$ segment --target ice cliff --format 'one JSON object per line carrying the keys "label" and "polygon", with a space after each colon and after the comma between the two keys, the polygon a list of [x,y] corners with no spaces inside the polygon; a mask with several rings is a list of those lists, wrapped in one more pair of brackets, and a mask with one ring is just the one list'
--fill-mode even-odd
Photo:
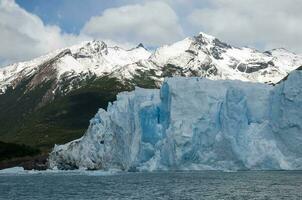
{"label": "ice cliff", "polygon": [[134,91],[119,93],[116,101],[109,105],[107,111],[100,109],[91,122],[86,134],[81,138],[64,145],[55,146],[49,158],[50,168],[67,169],[83,168],[90,169],[106,169],[116,168],[124,170],[167,170],[171,169],[192,170],[216,169],[220,170],[261,169],[265,170],[284,169],[289,170],[302,169],[302,71],[294,71],[283,81],[275,86],[237,81],[225,80],[214,81],[202,78],[186,78],[176,77],[166,79],[160,90],[150,90],[138,88]]}

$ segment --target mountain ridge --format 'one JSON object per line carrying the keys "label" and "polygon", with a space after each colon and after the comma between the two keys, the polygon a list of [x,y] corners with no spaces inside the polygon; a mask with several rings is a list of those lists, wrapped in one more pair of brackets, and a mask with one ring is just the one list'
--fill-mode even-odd
{"label": "mountain ridge", "polygon": [[[15,85],[20,78],[27,77],[35,73],[41,64],[57,58],[61,59],[56,70],[59,79],[64,78],[69,72],[69,76],[92,73],[99,77],[108,74],[112,73],[123,78],[125,79],[132,78],[131,74],[135,68],[140,68],[139,64],[143,63],[145,69],[152,69],[158,71],[162,70],[158,66],[171,64],[176,66],[180,66],[184,70],[191,70],[205,73],[197,73],[198,76],[207,76],[214,79],[237,79],[245,81],[262,82],[269,82],[276,83],[280,80],[296,67],[302,65],[302,56],[291,52],[282,48],[261,52],[255,49],[234,47],[221,41],[214,37],[201,32],[199,35],[182,40],[171,45],[165,45],[156,49],[153,53],[146,50],[144,46],[140,43],[137,47],[127,50],[116,46],[112,47],[108,47],[106,43],[96,40],[83,42],[81,44],[55,51],[44,56],[28,61],[13,64],[0,69],[0,90],[3,94],[7,87]],[[255,72],[260,72],[266,73],[265,69],[269,67],[268,73],[274,73],[266,78],[261,74],[255,75]],[[200,65],[207,65],[210,69],[198,67]],[[119,70],[124,76],[115,74]],[[206,70],[210,70],[208,75]],[[124,67],[125,71],[121,71]],[[218,70],[218,74],[214,73]]]}

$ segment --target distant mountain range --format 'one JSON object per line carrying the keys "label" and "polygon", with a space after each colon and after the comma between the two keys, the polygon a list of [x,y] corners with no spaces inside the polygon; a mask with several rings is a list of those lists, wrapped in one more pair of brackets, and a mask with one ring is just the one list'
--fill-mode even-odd
{"label": "distant mountain range", "polygon": [[194,37],[187,38],[174,44],[161,47],[152,52],[145,49],[141,43],[135,48],[127,50],[119,47],[109,47],[104,42],[98,41],[84,42],[78,45],[52,52],[47,55],[26,62],[16,63],[0,69],[0,141],[14,143],[26,144],[47,151],[56,143],[64,143],[82,136],[92,118],[99,108],[106,108],[109,101],[115,100],[117,92],[133,90],[136,86],[146,88],[159,88],[165,77],[178,76],[191,76],[206,77],[213,80],[222,79],[233,79],[271,84],[275,84],[286,77],[288,73],[302,65],[302,56],[283,49],[276,49],[264,52],[249,48],[237,48],[225,43],[214,37],[201,33]]}

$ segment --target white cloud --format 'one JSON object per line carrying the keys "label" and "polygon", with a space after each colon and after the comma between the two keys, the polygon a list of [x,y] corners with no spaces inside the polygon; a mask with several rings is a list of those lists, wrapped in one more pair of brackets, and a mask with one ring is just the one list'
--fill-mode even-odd
{"label": "white cloud", "polygon": [[110,39],[115,41],[124,43],[125,42],[137,43],[142,42],[148,45],[160,45],[173,42],[183,37],[183,31],[178,22],[178,17],[172,8],[164,2],[154,1],[148,1],[142,4],[128,5],[116,8],[111,8],[104,11],[101,16],[97,16],[93,17],[87,22],[82,31],[82,34],[103,40]]}
{"label": "white cloud", "polygon": [[13,0],[0,0],[0,61],[0,65],[28,59],[47,53],[52,50],[64,47],[65,46],[73,44],[81,39],[76,36],[62,33],[59,27],[55,26],[50,26],[43,24],[40,18],[35,15],[31,14],[27,12],[23,9],[18,6]]}
{"label": "white cloud", "polygon": [[196,9],[188,16],[188,21],[194,26],[196,30],[202,30],[234,44],[239,45],[261,46],[265,49],[283,47],[302,53],[302,39],[301,35],[302,31],[302,0],[246,0],[215,0],[213,1],[206,1],[211,4],[206,8]]}

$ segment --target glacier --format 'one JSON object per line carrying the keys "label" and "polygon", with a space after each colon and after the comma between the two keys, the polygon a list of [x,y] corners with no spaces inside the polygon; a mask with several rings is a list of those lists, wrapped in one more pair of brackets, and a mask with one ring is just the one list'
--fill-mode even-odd
{"label": "glacier", "polygon": [[160,89],[147,89],[137,88],[133,91],[119,93],[116,101],[109,104],[107,111],[100,109],[93,119],[91,119],[89,128],[82,138],[63,145],[56,145],[49,157],[49,166],[53,169],[118,169],[128,171],[180,170],[302,170],[302,71],[296,70],[275,86],[258,83],[245,82],[233,80],[209,80],[205,78],[191,78],[179,77],[167,78]]}

